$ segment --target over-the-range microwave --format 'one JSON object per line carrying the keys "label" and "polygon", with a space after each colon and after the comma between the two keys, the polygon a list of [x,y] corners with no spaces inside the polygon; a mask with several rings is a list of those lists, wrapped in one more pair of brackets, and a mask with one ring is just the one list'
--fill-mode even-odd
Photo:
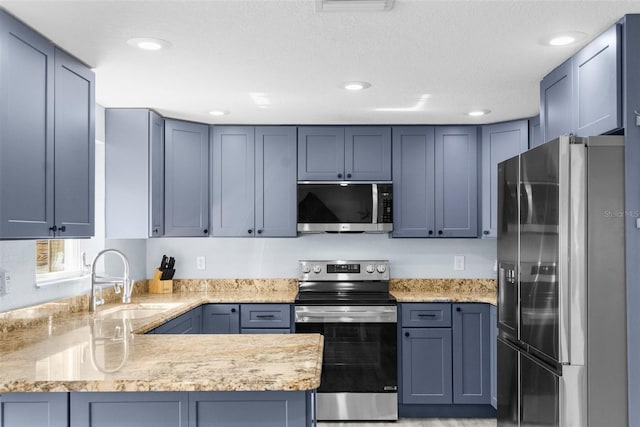
{"label": "over-the-range microwave", "polygon": [[297,187],[298,218],[297,223],[297,230],[302,233],[336,232],[340,233],[351,232],[386,233],[392,231],[393,227],[392,207],[393,203],[393,190],[391,182],[327,182],[299,181]]}

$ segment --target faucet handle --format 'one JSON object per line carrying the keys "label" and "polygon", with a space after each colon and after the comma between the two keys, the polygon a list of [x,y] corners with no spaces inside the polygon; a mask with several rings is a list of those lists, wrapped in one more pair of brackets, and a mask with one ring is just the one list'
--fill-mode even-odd
{"label": "faucet handle", "polygon": [[81,254],[82,269],[82,273],[85,274],[89,273],[91,270],[91,263],[89,262],[87,262],[87,253],[83,251]]}
{"label": "faucet handle", "polygon": [[123,284],[119,283],[115,283],[114,288],[114,293],[116,294],[120,294],[123,286]]}

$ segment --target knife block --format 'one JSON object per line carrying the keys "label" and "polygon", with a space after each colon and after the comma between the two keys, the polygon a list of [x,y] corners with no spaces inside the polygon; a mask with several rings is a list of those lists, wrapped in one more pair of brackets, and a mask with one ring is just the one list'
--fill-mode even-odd
{"label": "knife block", "polygon": [[149,292],[158,294],[173,293],[173,280],[159,280],[163,272],[159,269],[155,269],[154,277],[150,280],[149,285]]}

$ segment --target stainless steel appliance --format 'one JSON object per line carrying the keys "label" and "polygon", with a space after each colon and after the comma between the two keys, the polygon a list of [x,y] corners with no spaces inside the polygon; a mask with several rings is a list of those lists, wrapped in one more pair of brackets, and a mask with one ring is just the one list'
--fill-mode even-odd
{"label": "stainless steel appliance", "polygon": [[624,186],[623,137],[579,138],[566,136],[546,143],[498,165],[498,370],[498,426],[627,426],[626,315],[625,311]]}
{"label": "stainless steel appliance", "polygon": [[383,233],[392,231],[393,220],[392,216],[393,194],[391,182],[307,182],[298,182],[297,189],[298,215],[297,230],[304,233],[335,232],[360,232]]}
{"label": "stainless steel appliance", "polygon": [[397,373],[397,311],[395,298],[388,292],[389,270],[388,261],[299,261],[299,290],[295,303],[295,333],[321,333],[324,337],[324,349],[321,382],[317,395],[317,412],[319,420],[398,420]]}

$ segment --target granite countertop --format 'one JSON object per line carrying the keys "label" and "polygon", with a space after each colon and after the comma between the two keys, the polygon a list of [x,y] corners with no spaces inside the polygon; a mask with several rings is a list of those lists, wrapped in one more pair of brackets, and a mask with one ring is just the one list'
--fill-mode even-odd
{"label": "granite countertop", "polygon": [[[42,321],[4,332],[0,338],[0,392],[79,391],[275,391],[309,390],[319,388],[324,338],[318,334],[284,334],[274,340],[272,335],[145,335],[141,334],[203,303],[230,302],[290,302],[295,297],[281,292],[237,292],[227,291],[212,295],[196,292],[172,294],[142,294],[133,298],[131,307],[147,303],[176,303],[164,312],[141,319],[114,320],[102,318],[100,313],[121,305],[117,303],[99,307],[98,315],[86,312],[58,314]],[[28,311],[15,310],[22,313],[23,320],[28,320]]]}
{"label": "granite countertop", "polygon": [[[297,292],[295,279],[213,280],[175,280],[172,294],[147,294],[146,281],[135,287],[131,308],[146,304],[166,305],[164,311],[139,319],[114,320],[101,317],[100,313],[123,305],[116,302],[100,306],[97,315],[87,312],[89,296],[83,295],[0,314],[0,392],[53,391],[221,391],[310,390],[319,387],[324,341],[320,334],[281,334],[276,341],[272,335],[143,335],[148,331],[202,304],[213,303],[293,303]],[[496,304],[496,283],[490,279],[391,279],[389,289],[399,302],[480,302]],[[118,296],[105,291],[106,301],[117,301]]]}

